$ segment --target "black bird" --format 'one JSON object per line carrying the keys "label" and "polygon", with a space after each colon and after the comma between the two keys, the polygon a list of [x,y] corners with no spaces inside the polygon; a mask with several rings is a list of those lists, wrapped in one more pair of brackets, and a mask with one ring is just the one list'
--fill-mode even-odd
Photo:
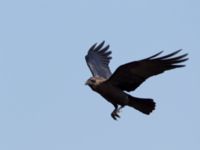
{"label": "black bird", "polygon": [[155,109],[155,102],[150,98],[140,98],[134,97],[126,93],[125,91],[129,92],[134,90],[138,87],[147,79],[152,76],[160,74],[165,71],[177,68],[183,67],[186,65],[179,64],[189,59],[186,56],[189,54],[176,55],[182,50],[178,50],[174,52],[164,56],[159,56],[163,51],[160,52],[150,57],[137,61],[130,62],[122,65],[117,68],[113,74],[111,72],[109,67],[109,63],[111,59],[110,55],[112,51],[108,51],[110,45],[104,46],[104,41],[98,45],[97,43],[92,46],[89,50],[87,55],[85,57],[87,64],[91,71],[93,76],[86,81],[86,85],[89,85],[93,91],[97,92],[109,102],[112,103],[115,108],[111,114],[112,118],[115,120],[120,117],[118,113],[124,106],[128,106],[132,107],[141,112],[148,115]]}

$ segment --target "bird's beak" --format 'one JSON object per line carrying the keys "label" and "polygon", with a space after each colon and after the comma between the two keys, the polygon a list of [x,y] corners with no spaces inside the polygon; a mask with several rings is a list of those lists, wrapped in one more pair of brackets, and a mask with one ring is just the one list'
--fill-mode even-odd
{"label": "bird's beak", "polygon": [[85,85],[88,85],[89,84],[88,79],[85,83]]}

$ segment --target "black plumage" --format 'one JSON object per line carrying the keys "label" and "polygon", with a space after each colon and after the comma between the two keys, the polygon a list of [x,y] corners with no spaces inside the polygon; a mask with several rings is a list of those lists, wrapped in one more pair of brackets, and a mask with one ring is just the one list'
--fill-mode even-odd
{"label": "black plumage", "polygon": [[[188,60],[187,54],[178,55],[182,50],[178,50],[174,52],[164,56],[159,56],[164,52],[162,51],[144,59],[127,63],[122,65],[117,68],[113,74],[111,72],[109,67],[109,63],[111,59],[111,51],[108,51],[110,45],[104,46],[104,41],[98,45],[94,44],[89,50],[85,58],[88,65],[92,73],[93,77],[87,80],[86,84],[90,86],[91,88],[102,96],[107,100],[114,105],[115,108],[111,115],[113,119],[117,119],[118,115],[120,109],[127,105],[128,106],[132,107],[145,114],[150,114],[155,108],[155,103],[153,99],[147,98],[140,98],[134,97],[123,91],[129,92],[135,90],[139,86],[147,79],[152,76],[157,75],[169,70],[186,66],[180,63]],[[118,108],[119,104],[122,107]]]}

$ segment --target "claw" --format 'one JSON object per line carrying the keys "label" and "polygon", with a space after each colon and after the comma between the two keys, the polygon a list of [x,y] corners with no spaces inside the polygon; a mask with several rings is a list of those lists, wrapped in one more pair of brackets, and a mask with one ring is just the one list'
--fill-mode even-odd
{"label": "claw", "polygon": [[111,112],[111,117],[115,120],[117,120],[116,116],[112,113]]}
{"label": "claw", "polygon": [[119,113],[118,115],[119,111],[120,110],[116,109],[111,113],[111,117],[115,120],[117,120],[117,118],[120,118]]}

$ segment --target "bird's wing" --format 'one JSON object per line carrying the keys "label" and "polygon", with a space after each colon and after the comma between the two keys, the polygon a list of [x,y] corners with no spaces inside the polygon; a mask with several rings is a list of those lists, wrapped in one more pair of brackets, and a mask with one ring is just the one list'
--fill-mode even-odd
{"label": "bird's wing", "polygon": [[111,51],[108,51],[109,47],[109,45],[108,45],[104,47],[104,43],[105,43],[104,41],[98,45],[97,44],[97,43],[92,46],[88,51],[88,53],[85,57],[87,64],[91,71],[93,76],[98,77],[102,77],[106,79],[110,77],[111,76],[111,72],[109,68],[109,64],[111,57],[110,58]]}
{"label": "bird's wing", "polygon": [[161,57],[156,57],[162,53],[162,51],[152,56],[142,60],[132,62],[119,66],[113,74],[107,81],[108,82],[109,82],[113,85],[119,87],[121,90],[130,91],[134,90],[148,78],[152,76],[157,75],[164,72],[164,71],[181,67],[183,67],[186,65],[179,64],[189,59],[185,57],[189,54],[185,54],[177,56],[175,55],[181,51],[182,50],[177,50],[177,51]]}

